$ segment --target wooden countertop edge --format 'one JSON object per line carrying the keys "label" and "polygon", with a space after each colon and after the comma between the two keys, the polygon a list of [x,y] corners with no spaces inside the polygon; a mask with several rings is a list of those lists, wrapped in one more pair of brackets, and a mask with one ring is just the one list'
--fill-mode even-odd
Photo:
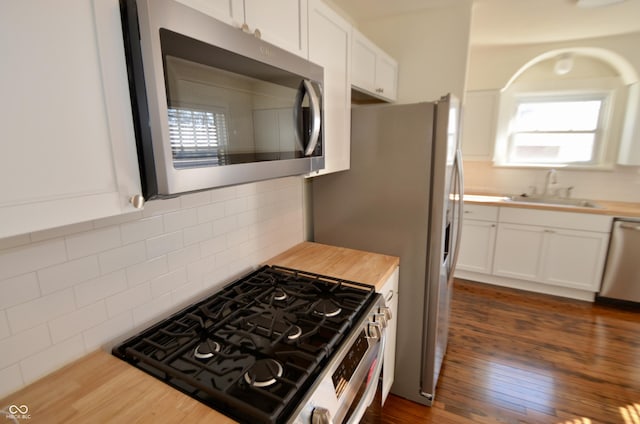
{"label": "wooden countertop edge", "polygon": [[[624,202],[597,200],[593,200],[593,202],[603,207],[600,208],[591,208],[544,204],[527,203],[489,200],[480,200],[476,199],[472,200],[464,199],[465,203],[492,206],[533,209],[542,210],[572,212],[623,217],[640,217],[640,203]],[[465,195],[481,196],[496,197],[496,194],[479,193],[465,193]]]}
{"label": "wooden countertop edge", "polygon": [[[161,381],[102,350],[98,350],[79,359],[0,400],[0,409],[7,409],[10,405],[27,406],[31,422],[53,422],[76,423],[99,422],[175,423],[209,421],[223,424],[236,423],[232,419],[167,385]],[[399,258],[390,256],[308,242],[304,242],[268,260],[267,264],[284,266],[373,285],[379,290],[399,264]]]}
{"label": "wooden countertop edge", "polygon": [[303,242],[267,261],[267,264],[293,268],[304,271],[358,282],[375,286],[378,291],[399,265],[399,257],[334,246],[330,246],[313,242]]}

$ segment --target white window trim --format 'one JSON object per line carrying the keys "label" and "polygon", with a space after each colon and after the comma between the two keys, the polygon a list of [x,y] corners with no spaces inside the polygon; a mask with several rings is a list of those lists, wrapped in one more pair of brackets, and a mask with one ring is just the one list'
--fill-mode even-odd
{"label": "white window trim", "polygon": [[[614,78],[603,78],[587,81],[565,81],[562,87],[558,88],[552,84],[533,84],[529,83],[513,84],[507,89],[501,92],[494,150],[493,167],[516,168],[554,168],[611,171],[615,166],[615,153],[617,145],[612,138],[612,131],[614,124],[614,110],[617,106],[619,83]],[[577,97],[602,96],[606,97],[600,117],[602,121],[597,151],[595,153],[593,163],[585,164],[550,164],[510,163],[507,156],[508,140],[511,130],[512,121],[517,109],[517,103],[519,99],[528,98],[540,98],[545,96],[556,96]]]}

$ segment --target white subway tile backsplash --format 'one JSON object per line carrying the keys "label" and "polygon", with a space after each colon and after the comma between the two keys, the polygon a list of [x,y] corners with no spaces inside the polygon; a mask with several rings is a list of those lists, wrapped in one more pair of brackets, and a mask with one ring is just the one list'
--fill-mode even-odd
{"label": "white subway tile backsplash", "polygon": [[188,209],[185,209],[174,212],[168,213],[163,216],[164,224],[164,232],[169,233],[177,231],[187,227],[195,225],[198,223],[197,212],[197,208],[192,208]]}
{"label": "white subway tile backsplash", "polygon": [[102,274],[106,274],[146,260],[147,254],[144,240],[136,243],[131,244],[104,252],[99,255],[99,261]]}
{"label": "white subway tile backsplash", "polygon": [[163,221],[162,216],[153,216],[155,217],[146,218],[126,223],[120,225],[122,243],[126,245],[127,244],[139,241],[162,234],[163,232]]}
{"label": "white subway tile backsplash", "polygon": [[235,246],[241,244],[245,242],[249,239],[249,229],[246,227],[241,227],[230,232],[226,234],[227,241],[227,245],[230,247]]}
{"label": "white subway tile backsplash", "polygon": [[102,276],[98,278],[79,284],[74,287],[77,305],[78,307],[82,307],[104,299],[117,293],[125,291],[128,287],[124,269],[116,272]]}
{"label": "white subway tile backsplash", "polygon": [[58,368],[63,366],[87,353],[85,349],[82,337],[80,335],[64,341],[64,342],[50,347],[45,350],[28,357],[20,362],[20,366],[24,380],[28,384]]}
{"label": "white subway tile backsplash", "polygon": [[219,202],[231,199],[237,197],[237,187],[233,186],[226,187],[217,189],[211,191],[212,202]]}
{"label": "white subway tile backsplash", "polygon": [[53,344],[59,343],[68,338],[81,334],[81,332],[97,325],[107,320],[106,306],[104,302],[100,301],[55,319],[49,322],[49,328]]}
{"label": "white subway tile backsplash", "polygon": [[218,237],[205,240],[200,243],[200,257],[205,257],[221,252],[227,248],[227,238],[223,235]]}
{"label": "white subway tile backsplash", "polygon": [[178,307],[180,307],[192,302],[193,302],[202,291],[202,284],[199,282],[190,282],[182,286],[177,290],[171,291],[171,297],[174,304]]}
{"label": "white subway tile backsplash", "polygon": [[236,198],[228,200],[224,202],[225,212],[225,216],[233,216],[245,211],[248,209],[248,201],[246,197],[239,197],[241,198]]}
{"label": "white subway tile backsplash", "polygon": [[0,370],[16,363],[25,357],[36,352],[39,352],[51,345],[50,337],[48,329],[46,325],[36,327],[4,339],[0,341]]}
{"label": "white subway tile backsplash", "polygon": [[0,369],[0,398],[3,398],[13,392],[17,390],[24,385],[24,381],[18,364],[7,367],[4,369]]}
{"label": "white subway tile backsplash", "polygon": [[156,278],[150,281],[150,285],[152,297],[155,298],[159,297],[176,289],[180,286],[188,283],[186,267],[181,267],[176,270]]}
{"label": "white subway tile backsplash", "polygon": [[4,309],[36,298],[40,296],[40,291],[37,278],[37,274],[33,272],[4,280],[0,280],[0,309]]}
{"label": "white subway tile backsplash", "polygon": [[170,292],[163,295],[133,309],[133,318],[135,326],[147,325],[160,320],[163,315],[166,316],[168,311],[172,310],[173,304],[172,298]]}
{"label": "white subway tile backsplash", "polygon": [[138,285],[123,292],[114,295],[106,299],[107,313],[110,318],[131,310],[136,307],[141,305],[151,300],[151,292],[149,283],[144,283]]}
{"label": "white subway tile backsplash", "polygon": [[100,268],[98,264],[98,260],[96,256],[89,256],[73,260],[37,271],[38,278],[42,295],[44,295],[73,286],[79,283],[99,276],[100,272]]}
{"label": "white subway tile backsplash", "polygon": [[168,272],[168,264],[166,256],[162,256],[140,263],[131,266],[126,269],[127,280],[130,286],[134,286],[143,282],[145,282]]}
{"label": "white subway tile backsplash", "polygon": [[217,290],[276,254],[303,240],[304,205],[302,196],[303,178],[293,177],[212,190],[165,200],[148,201],[143,211],[0,240],[0,393],[15,390],[27,383],[98,347],[109,347],[177,309]]}
{"label": "white subway tile backsplash", "polygon": [[183,230],[184,244],[186,246],[200,242],[208,239],[212,237],[213,232],[213,228],[212,223],[208,222],[186,228]]}
{"label": "white subway tile backsplash", "polygon": [[192,262],[196,261],[201,258],[199,245],[192,245],[181,249],[168,253],[167,258],[168,256],[169,268],[170,270],[174,270],[183,267]]}
{"label": "white subway tile backsplash", "polygon": [[203,191],[180,196],[181,207],[185,209],[191,208],[210,203],[211,201],[211,191]]}
{"label": "white subway tile backsplash", "polygon": [[197,208],[198,220],[199,223],[207,222],[222,218],[225,216],[225,206],[224,202],[218,202],[201,206]]}
{"label": "white subway tile backsplash", "polygon": [[120,231],[118,226],[104,228],[98,229],[78,234],[65,237],[69,259],[73,259],[91,255],[115,248],[121,245]]}
{"label": "white subway tile backsplash", "polygon": [[94,327],[83,332],[83,337],[85,346],[87,353],[111,343],[116,339],[120,340],[124,339],[129,332],[134,328],[132,315],[132,311],[126,311],[125,313],[118,315]]}
{"label": "white subway tile backsplash", "polygon": [[0,340],[10,336],[10,331],[7,318],[6,317],[5,311],[1,310],[0,311]]}
{"label": "white subway tile backsplash", "polygon": [[183,247],[183,235],[182,231],[176,231],[176,232],[164,234],[163,235],[146,240],[146,245],[148,257],[152,258],[166,254],[170,252],[178,250]]}
{"label": "white subway tile backsplash", "polygon": [[198,282],[202,281],[203,276],[212,272],[216,270],[216,260],[214,254],[203,258],[197,261],[191,263],[187,265],[187,278],[189,282]]}
{"label": "white subway tile backsplash", "polygon": [[30,328],[49,321],[57,317],[75,310],[75,301],[72,287],[65,290],[56,292],[27,302],[10,308],[6,310],[9,324],[13,334],[16,334]]}
{"label": "white subway tile backsplash", "polygon": [[37,270],[52,265],[61,263],[67,260],[64,243],[61,239],[43,242],[30,244],[2,251],[0,255],[0,280],[2,280]]}
{"label": "white subway tile backsplash", "polygon": [[237,228],[238,227],[237,220],[237,216],[230,216],[217,220],[213,222],[213,236],[216,237],[229,232]]}

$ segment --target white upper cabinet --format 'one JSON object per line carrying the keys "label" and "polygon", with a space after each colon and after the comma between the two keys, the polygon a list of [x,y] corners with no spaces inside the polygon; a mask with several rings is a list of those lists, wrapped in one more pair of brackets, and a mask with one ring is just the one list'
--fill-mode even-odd
{"label": "white upper cabinet", "polygon": [[461,138],[462,142],[462,152],[465,159],[470,160],[492,160],[495,141],[499,95],[499,91],[495,90],[483,90],[481,91],[469,91],[465,93],[465,97],[463,109]]}
{"label": "white upper cabinet", "polygon": [[319,0],[311,0],[309,4],[309,59],[324,68],[323,107],[325,168],[311,175],[314,176],[349,169],[350,165],[350,119],[351,105],[350,60],[351,25]]}
{"label": "white upper cabinet", "polygon": [[388,101],[395,101],[397,98],[397,88],[398,66],[396,61],[358,31],[353,28],[352,35],[352,49],[351,82],[353,87],[370,95],[377,98]]}
{"label": "white upper cabinet", "polygon": [[177,0],[180,2],[238,28],[242,28],[247,32],[258,35],[264,40],[279,47],[303,57],[308,58],[307,25],[307,0]]}
{"label": "white upper cabinet", "polygon": [[118,0],[78,0],[61,6],[57,1],[0,2],[0,39],[14,41],[0,43],[0,54],[4,61],[0,69],[0,89],[3,99],[0,108],[0,123],[3,133],[0,160],[0,178],[2,185],[0,203],[0,238],[119,214],[135,210],[128,200],[141,192],[122,38]]}

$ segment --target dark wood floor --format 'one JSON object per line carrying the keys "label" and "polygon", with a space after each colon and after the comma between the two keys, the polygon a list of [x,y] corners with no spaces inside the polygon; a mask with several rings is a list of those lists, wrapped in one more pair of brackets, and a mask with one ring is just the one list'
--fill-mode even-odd
{"label": "dark wood floor", "polygon": [[391,395],[383,408],[371,407],[361,423],[521,423],[594,424],[599,423],[640,424],[640,309],[624,309],[507,289],[457,279],[453,299],[449,346],[436,392],[436,403],[430,408]]}

